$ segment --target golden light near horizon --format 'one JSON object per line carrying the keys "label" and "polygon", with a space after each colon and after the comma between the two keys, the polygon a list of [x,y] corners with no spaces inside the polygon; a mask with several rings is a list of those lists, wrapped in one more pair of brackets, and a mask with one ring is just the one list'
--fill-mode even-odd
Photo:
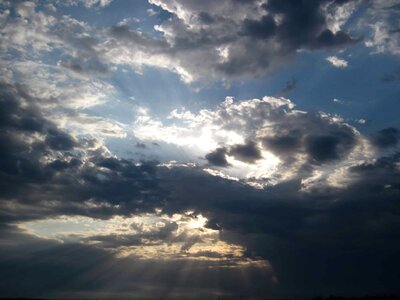
{"label": "golden light near horizon", "polygon": [[67,216],[19,223],[18,227],[28,233],[42,238],[55,240],[61,242],[74,242],[87,244],[104,249],[113,253],[120,258],[132,256],[142,260],[186,260],[207,261],[217,263],[221,267],[227,266],[231,267],[250,266],[271,269],[270,263],[262,259],[249,259],[244,254],[245,248],[240,245],[226,242],[220,239],[219,231],[206,226],[208,219],[200,214],[195,214],[192,210],[185,213],[169,215],[153,213],[146,213],[129,217],[123,217],[117,216],[107,220],[100,220],[87,217]]}

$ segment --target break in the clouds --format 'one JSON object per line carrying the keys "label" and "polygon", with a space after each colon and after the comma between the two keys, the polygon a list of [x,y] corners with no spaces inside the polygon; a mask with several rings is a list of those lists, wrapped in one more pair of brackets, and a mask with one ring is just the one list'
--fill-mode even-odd
{"label": "break in the clouds", "polygon": [[398,233],[400,229],[400,125],[398,121],[399,1],[236,1],[166,1],[70,0],[66,1],[2,1],[0,7],[0,297],[112,298],[209,297],[243,297],[254,299],[329,295],[399,294],[400,265]]}

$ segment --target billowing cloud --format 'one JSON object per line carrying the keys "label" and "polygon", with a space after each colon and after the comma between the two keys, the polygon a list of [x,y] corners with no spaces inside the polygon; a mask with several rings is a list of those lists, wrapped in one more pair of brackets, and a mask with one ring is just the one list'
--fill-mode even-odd
{"label": "billowing cloud", "polygon": [[344,171],[347,165],[359,160],[366,159],[372,155],[368,141],[354,128],[344,122],[341,118],[321,113],[313,114],[298,110],[290,100],[283,98],[266,97],[239,102],[235,102],[232,97],[227,97],[225,101],[214,110],[204,109],[196,113],[185,110],[180,111],[176,110],[171,112],[170,117],[174,122],[167,125],[158,120],[152,119],[147,112],[142,112],[133,127],[134,134],[141,139],[165,142],[185,150],[187,155],[195,162],[201,165],[205,161],[197,160],[199,156],[204,157],[211,166],[222,167],[217,173],[246,181],[250,184],[259,185],[272,184],[296,176],[300,172],[306,177],[312,178],[318,173],[317,177],[321,179],[331,172],[332,165],[339,163]]}

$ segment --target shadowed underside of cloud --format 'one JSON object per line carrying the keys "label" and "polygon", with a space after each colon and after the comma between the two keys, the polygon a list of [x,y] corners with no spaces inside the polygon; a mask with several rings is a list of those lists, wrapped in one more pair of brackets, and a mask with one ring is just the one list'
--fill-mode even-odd
{"label": "shadowed underside of cloud", "polygon": [[372,139],[373,144],[379,148],[387,148],[396,146],[400,138],[400,132],[397,128],[391,127],[383,129],[373,136]]}
{"label": "shadowed underside of cloud", "polygon": [[224,167],[228,166],[229,164],[226,159],[225,154],[226,156],[226,149],[224,148],[218,148],[213,151],[207,154],[205,157],[210,164],[215,166]]}
{"label": "shadowed underside of cloud", "polygon": [[[303,166],[289,179],[263,189],[255,189],[248,185],[208,174],[199,165],[161,166],[154,162],[136,162],[113,157],[100,141],[77,138],[62,130],[44,117],[36,99],[22,86],[3,84],[1,88],[2,115],[0,127],[1,149],[0,171],[1,185],[1,277],[0,292],[6,296],[74,295],[78,296],[125,295],[132,293],[139,295],[173,295],[206,294],[217,291],[229,295],[240,293],[255,295],[308,295],[312,293],[344,293],[355,294],[391,292],[398,291],[400,261],[397,256],[400,246],[396,234],[400,229],[400,185],[399,154],[395,152],[372,161],[353,160],[344,175],[347,184],[339,187],[323,181],[304,190],[304,178],[310,174],[303,169],[321,167],[344,160],[359,141],[351,127],[327,118],[290,111],[287,100],[275,100],[263,105],[276,108],[261,112],[257,105],[254,110],[260,119],[251,113],[253,103],[244,103],[226,107],[238,117],[240,107],[253,122],[248,128],[261,125],[264,118],[273,121],[273,126],[256,140],[219,148],[206,157],[211,164],[227,167],[225,155],[235,157],[251,165],[257,161],[261,152],[269,149],[288,163],[300,151]],[[58,218],[67,216],[63,224],[81,224],[83,217],[100,227],[88,227],[89,231],[51,235],[51,225],[41,229],[40,222],[57,222]],[[234,119],[224,116],[232,128]],[[284,109],[277,103],[286,103]]]}

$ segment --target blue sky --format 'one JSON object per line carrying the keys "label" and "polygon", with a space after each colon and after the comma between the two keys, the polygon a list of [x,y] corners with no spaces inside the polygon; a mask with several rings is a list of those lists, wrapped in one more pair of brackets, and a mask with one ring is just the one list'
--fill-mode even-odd
{"label": "blue sky", "polygon": [[336,294],[352,296],[399,293],[400,247],[396,234],[400,228],[400,154],[399,150],[400,130],[400,67],[399,0],[372,1],[188,0],[79,0],[51,1],[19,0],[0,2],[0,271],[0,297],[136,298],[145,297],[230,297],[242,295],[252,299],[267,297],[305,297]]}

